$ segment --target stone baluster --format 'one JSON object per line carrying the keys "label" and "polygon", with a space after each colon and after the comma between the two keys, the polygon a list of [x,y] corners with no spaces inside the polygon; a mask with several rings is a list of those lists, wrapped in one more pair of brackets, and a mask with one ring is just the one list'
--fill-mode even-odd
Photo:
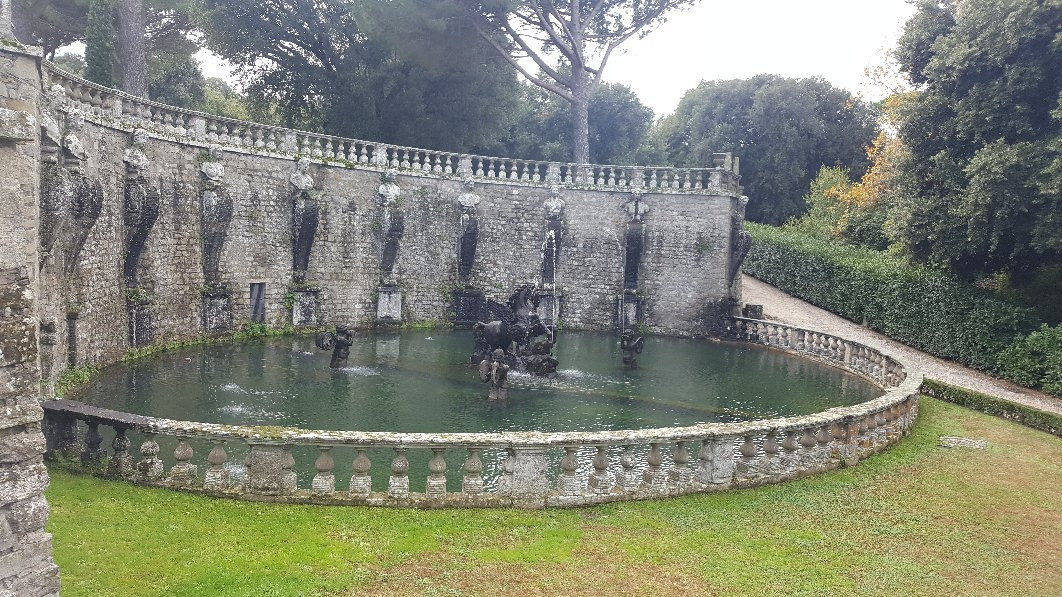
{"label": "stone baluster", "polygon": [[805,427],[801,433],[800,444],[804,449],[801,455],[801,464],[806,468],[809,463],[815,461],[815,452],[811,449],[820,443],[815,438],[815,431],[813,431],[811,427]]}
{"label": "stone baluster", "polygon": [[876,447],[877,439],[877,425],[876,416],[873,414],[867,414],[864,418],[866,428],[865,441],[865,445],[868,450],[871,451]]}
{"label": "stone baluster", "polygon": [[706,438],[701,440],[698,452],[697,473],[696,471],[695,479],[698,483],[706,485],[712,483],[712,443],[710,438]]}
{"label": "stone baluster", "polygon": [[558,480],[558,489],[561,495],[566,496],[581,496],[582,488],[578,481],[577,473],[578,463],[578,457],[577,453],[578,447],[574,446],[564,446],[565,453],[560,462],[561,474]]}
{"label": "stone baluster", "polygon": [[743,436],[743,441],[738,450],[740,457],[736,465],[736,470],[739,478],[745,479],[749,479],[757,476],[756,465],[756,459],[758,455],[758,449],[753,439],[753,434],[750,433]]}
{"label": "stone baluster", "polygon": [[770,430],[766,435],[763,445],[765,473],[770,474],[777,474],[779,463],[778,455],[779,449],[778,434],[777,430]]}
{"label": "stone baluster", "polygon": [[817,458],[822,467],[827,467],[832,457],[830,445],[833,438],[828,425],[823,425],[816,430],[815,437],[817,444]]}
{"label": "stone baluster", "polygon": [[395,453],[391,466],[391,475],[389,479],[388,490],[388,494],[394,498],[404,498],[408,496],[409,492],[409,480],[408,476],[409,464],[406,454],[407,449],[401,446],[397,446],[393,448]]}
{"label": "stone baluster", "polygon": [[511,447],[505,449],[506,451],[502,466],[502,474],[498,483],[498,494],[502,496],[511,496],[514,492],[514,478],[516,462],[516,457],[515,450]]}
{"label": "stone baluster", "polygon": [[667,479],[662,469],[663,458],[660,449],[660,442],[650,442],[650,450],[647,459],[647,467],[643,474],[643,487],[649,489],[662,489],[666,488]]}
{"label": "stone baluster", "polygon": [[101,448],[102,439],[98,431],[98,427],[99,423],[94,421],[86,421],[87,429],[85,437],[85,446],[81,456],[81,461],[82,465],[88,468],[98,468],[103,464],[106,458],[106,451]]}
{"label": "stone baluster", "polygon": [[366,145],[362,143],[356,143],[356,162],[361,163],[367,163],[368,159],[366,152]]}
{"label": "stone baluster", "polygon": [[616,486],[624,491],[634,491],[638,489],[640,482],[634,470],[633,445],[623,445],[620,461],[620,469],[616,475]]}
{"label": "stone baluster", "polygon": [[289,494],[296,491],[298,478],[295,468],[295,462],[292,451],[293,447],[291,444],[282,446],[280,461],[279,492],[282,494]]}
{"label": "stone baluster", "polygon": [[445,447],[441,446],[432,446],[431,448],[433,455],[428,464],[429,474],[426,481],[426,494],[430,497],[442,497],[446,495],[447,491],[447,482],[446,475],[447,465],[444,457]]}
{"label": "stone baluster", "polygon": [[484,489],[484,483],[482,475],[483,466],[481,456],[482,449],[477,447],[468,447],[469,454],[463,466],[462,493],[469,495],[478,495],[482,493]]}
{"label": "stone baluster", "polygon": [[367,497],[371,492],[371,477],[370,472],[371,466],[371,462],[366,453],[366,448],[358,447],[352,463],[353,475],[350,482],[349,491],[350,495],[356,497]]}
{"label": "stone baluster", "polygon": [[865,450],[869,445],[869,418],[866,416],[860,416],[857,423],[858,433],[858,443],[861,450]]}
{"label": "stone baluster", "polygon": [[108,474],[113,477],[120,478],[127,478],[132,475],[134,468],[134,464],[133,459],[129,452],[131,444],[130,440],[126,436],[127,428],[120,426],[115,426],[115,436],[112,442],[112,448],[113,452],[109,461]]}
{"label": "stone baluster", "polygon": [[614,477],[608,469],[609,461],[605,445],[600,445],[596,447],[596,453],[592,460],[592,470],[589,476],[587,486],[590,493],[598,495],[602,495],[610,493],[613,485]]}
{"label": "stone baluster", "polygon": [[799,457],[796,452],[799,446],[797,434],[795,430],[790,429],[786,431],[785,437],[782,443],[783,455],[781,459],[781,465],[787,477],[792,474],[797,470],[799,463]]}
{"label": "stone baluster", "polygon": [[175,486],[186,486],[191,485],[196,478],[197,474],[197,466],[190,462],[194,455],[193,449],[189,443],[187,436],[177,436],[178,443],[174,451],[175,464],[170,471],[168,482]]}
{"label": "stone baluster", "polygon": [[673,486],[681,488],[690,484],[693,477],[693,472],[689,466],[690,460],[690,456],[686,441],[677,441],[675,449],[672,454],[672,467],[669,476],[670,481]]}
{"label": "stone baluster", "polygon": [[151,432],[145,432],[143,441],[139,450],[141,458],[137,464],[137,471],[140,478],[147,481],[156,481],[162,478],[164,473],[162,460],[158,456],[160,449],[158,444],[155,440],[156,434]]}
{"label": "stone baluster", "polygon": [[61,414],[56,417],[55,427],[56,431],[57,439],[56,451],[64,458],[68,460],[72,460],[78,457],[80,452],[78,433],[77,420],[70,416]]}
{"label": "stone baluster", "polygon": [[330,496],[335,493],[335,476],[333,472],[335,464],[331,452],[332,446],[318,446],[320,452],[314,464],[316,470],[316,474],[311,483],[311,489],[314,494]]}
{"label": "stone baluster", "polygon": [[204,489],[212,491],[225,491],[229,486],[229,472],[225,466],[228,459],[228,455],[225,448],[225,441],[222,439],[216,439],[212,442],[214,444],[207,457],[207,462],[209,466],[204,475],[204,480],[203,485]]}

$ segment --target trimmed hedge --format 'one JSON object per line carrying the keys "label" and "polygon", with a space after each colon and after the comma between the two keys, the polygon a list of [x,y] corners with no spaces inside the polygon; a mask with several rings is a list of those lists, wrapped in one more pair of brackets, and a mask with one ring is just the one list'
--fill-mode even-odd
{"label": "trimmed hedge", "polygon": [[1019,337],[1029,333],[1039,323],[1029,309],[1003,301],[987,292],[964,284],[942,273],[923,267],[915,266],[885,253],[804,236],[793,231],[749,222],[745,226],[755,242],[742,268],[745,272],[786,292],[908,345],[943,358],[951,359],[984,371],[997,372],[999,354]]}
{"label": "trimmed hedge", "polygon": [[1052,413],[1008,401],[927,378],[923,380],[920,392],[927,396],[953,403],[999,417],[1017,422],[1023,425],[1062,437],[1062,415]]}

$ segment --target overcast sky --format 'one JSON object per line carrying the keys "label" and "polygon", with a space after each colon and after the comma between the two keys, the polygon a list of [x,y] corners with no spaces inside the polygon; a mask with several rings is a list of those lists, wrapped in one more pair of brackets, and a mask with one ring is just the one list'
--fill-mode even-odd
{"label": "overcast sky", "polygon": [[[694,8],[672,14],[668,21],[643,39],[632,39],[613,55],[605,69],[605,80],[627,84],[660,116],[671,113],[686,90],[705,80],[746,78],[763,72],[792,77],[818,76],[871,100],[882,99],[885,91],[869,84],[864,70],[883,63],[885,54],[893,47],[905,21],[913,14],[914,8],[903,0],[701,0]],[[207,76],[229,77],[229,69],[215,57],[200,52],[199,57]]]}

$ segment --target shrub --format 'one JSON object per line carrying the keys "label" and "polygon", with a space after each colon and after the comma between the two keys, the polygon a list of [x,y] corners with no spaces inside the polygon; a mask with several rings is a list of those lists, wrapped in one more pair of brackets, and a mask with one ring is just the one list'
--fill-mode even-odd
{"label": "shrub", "polygon": [[1015,421],[1026,426],[1062,437],[1062,416],[973,391],[925,378],[920,389],[922,394],[996,416]]}
{"label": "shrub", "polygon": [[1020,384],[1040,389],[1062,397],[1062,326],[1051,327],[1045,324],[1040,329],[1026,336],[1017,339],[999,355],[998,366],[999,373],[1005,378]]}
{"label": "shrub", "polygon": [[1028,309],[1004,301],[986,291],[964,284],[941,272],[911,264],[885,253],[805,236],[792,230],[749,223],[745,226],[755,241],[744,266],[745,272],[789,293],[906,344],[943,358],[952,359],[985,371],[996,372],[1000,353],[1018,337],[1034,329],[1037,322]]}

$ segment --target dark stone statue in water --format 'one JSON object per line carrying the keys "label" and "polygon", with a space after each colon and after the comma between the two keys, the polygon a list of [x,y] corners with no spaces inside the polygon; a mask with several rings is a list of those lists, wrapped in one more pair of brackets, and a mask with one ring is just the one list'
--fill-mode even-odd
{"label": "dark stone statue in water", "polygon": [[503,361],[511,368],[534,375],[552,377],[556,372],[558,361],[551,354],[556,341],[556,327],[544,325],[537,313],[539,303],[538,290],[532,285],[525,285],[518,288],[510,297],[506,305],[492,302],[492,310],[499,319],[488,322],[478,322],[473,327],[475,346],[471,361],[475,363],[483,363],[489,356],[500,350]]}
{"label": "dark stone statue in water", "polygon": [[315,343],[317,347],[323,350],[333,350],[330,363],[330,367],[334,369],[342,368],[346,366],[350,348],[353,343],[353,333],[347,328],[337,325],[335,333],[325,331],[317,333],[315,337]]}
{"label": "dark stone statue in water", "polygon": [[621,348],[624,367],[628,369],[633,369],[637,368],[636,358],[643,351],[644,345],[644,337],[639,337],[635,338],[635,332],[631,329],[625,329],[621,335]]}
{"label": "dark stone statue in water", "polygon": [[505,361],[506,357],[505,352],[499,348],[490,353],[488,357],[482,360],[479,365],[479,372],[481,380],[489,384],[490,387],[489,394],[489,400],[503,400],[508,398],[508,387],[507,378],[510,367]]}
{"label": "dark stone statue in water", "polygon": [[489,356],[494,350],[499,349],[504,353],[508,352],[513,341],[506,321],[497,320],[488,323],[478,322],[473,326],[475,346],[472,358],[472,363],[478,363]]}

